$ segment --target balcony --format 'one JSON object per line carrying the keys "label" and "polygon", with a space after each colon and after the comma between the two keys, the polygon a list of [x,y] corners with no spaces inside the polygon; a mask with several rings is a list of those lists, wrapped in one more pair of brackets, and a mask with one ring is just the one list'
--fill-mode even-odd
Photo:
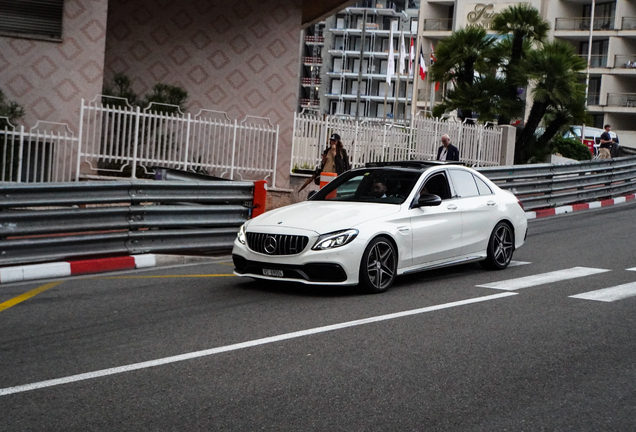
{"label": "balcony", "polygon": [[321,79],[319,78],[301,78],[301,85],[305,87],[317,87],[321,85]]}
{"label": "balcony", "polygon": [[607,107],[622,107],[620,108],[629,107],[636,107],[636,93],[608,93],[607,102]]}
{"label": "balcony", "polygon": [[617,68],[636,69],[636,55],[615,55],[614,62],[614,67]]}
{"label": "balcony", "polygon": [[452,31],[453,19],[425,19],[423,25],[423,31]]}
{"label": "balcony", "polygon": [[[556,18],[555,23],[555,31],[570,31],[574,30],[589,31],[591,18],[587,17],[577,17],[575,18]],[[600,17],[594,19],[593,26],[593,31],[614,30],[614,17]]]}
{"label": "balcony", "polygon": [[636,30],[636,17],[623,17],[621,23],[621,30]]}
{"label": "balcony", "polygon": [[323,59],[320,57],[303,57],[303,64],[307,66],[321,66],[323,63]]}
{"label": "balcony", "polygon": [[[607,55],[605,54],[593,54],[590,58],[590,68],[607,68]],[[587,61],[589,55],[585,54],[579,54],[579,58],[580,57],[586,61]]]}
{"label": "balcony", "polygon": [[300,106],[306,108],[319,108],[320,106],[320,100],[318,99],[300,99]]}
{"label": "balcony", "polygon": [[306,36],[305,39],[305,43],[308,45],[324,45],[325,40],[323,36]]}

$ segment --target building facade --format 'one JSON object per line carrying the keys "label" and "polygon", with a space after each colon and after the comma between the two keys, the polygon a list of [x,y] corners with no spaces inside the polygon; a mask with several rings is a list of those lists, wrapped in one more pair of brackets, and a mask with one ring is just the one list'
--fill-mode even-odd
{"label": "building facade", "polygon": [[[301,84],[305,89],[300,101],[300,108],[313,109],[325,114],[350,116],[405,119],[410,117],[413,86],[413,72],[409,73],[410,46],[416,42],[419,1],[396,1],[379,0],[359,2],[327,18],[319,27],[306,29]],[[400,73],[399,63],[402,40],[407,54],[404,71]],[[395,73],[391,78],[391,86],[386,81],[389,60],[393,63]],[[393,58],[389,59],[389,43],[393,45]],[[393,40],[389,40],[393,28]]]}
{"label": "building facade", "polygon": [[[570,43],[583,58],[589,60],[589,69],[585,72],[588,85],[587,107],[593,117],[593,126],[600,127],[609,123],[618,134],[622,143],[636,142],[636,0],[624,0],[596,1],[593,8],[593,0],[529,0],[525,2],[536,8],[550,25],[549,40],[559,39]],[[480,26],[488,29],[493,18],[500,10],[519,3],[507,1],[491,1],[487,3],[477,3],[473,1],[457,0],[451,1],[423,0],[421,4],[419,33],[424,47],[433,46],[450,35],[453,30],[469,26]],[[420,109],[430,109],[430,90],[420,82],[415,84],[418,89],[416,106]]]}

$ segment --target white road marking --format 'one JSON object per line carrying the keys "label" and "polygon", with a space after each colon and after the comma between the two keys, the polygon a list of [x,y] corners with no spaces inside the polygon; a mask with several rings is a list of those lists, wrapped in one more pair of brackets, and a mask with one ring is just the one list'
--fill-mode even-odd
{"label": "white road marking", "polygon": [[636,267],[627,269],[625,270],[632,271],[636,271]]}
{"label": "white road marking", "polygon": [[611,302],[627,298],[636,296],[636,282],[635,282],[588,292],[568,297],[573,298],[607,302]]}
{"label": "white road marking", "polygon": [[566,280],[606,272],[610,270],[582,267],[573,267],[573,268],[545,273],[536,275],[501,281],[487,284],[477,285],[476,286],[510,291]]}
{"label": "white road marking", "polygon": [[23,385],[0,389],[0,396],[18,393],[75,382],[142,369],[208,356],[225,352],[237,350],[321,333],[409,316],[446,309],[454,307],[493,300],[515,295],[518,293],[501,293],[493,295],[484,296],[432,306],[383,315],[310,329],[229,345],[210,349],[153,360],[80,374]]}
{"label": "white road marking", "polygon": [[531,262],[517,261],[513,261],[515,260],[511,261],[510,262],[508,266],[509,267],[513,267],[518,266],[531,264]]}

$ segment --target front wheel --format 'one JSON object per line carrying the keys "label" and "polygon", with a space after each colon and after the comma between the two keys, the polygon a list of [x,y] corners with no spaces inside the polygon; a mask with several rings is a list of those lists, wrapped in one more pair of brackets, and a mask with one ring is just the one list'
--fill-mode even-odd
{"label": "front wheel", "polygon": [[481,262],[482,266],[489,269],[499,270],[504,269],[508,266],[512,258],[514,247],[514,234],[511,227],[506,223],[500,221],[495,227],[490,237],[488,244],[486,260]]}
{"label": "front wheel", "polygon": [[397,262],[397,253],[392,243],[385,237],[377,237],[371,241],[365,250],[360,265],[360,282],[368,293],[378,293],[385,292],[392,284],[396,276]]}

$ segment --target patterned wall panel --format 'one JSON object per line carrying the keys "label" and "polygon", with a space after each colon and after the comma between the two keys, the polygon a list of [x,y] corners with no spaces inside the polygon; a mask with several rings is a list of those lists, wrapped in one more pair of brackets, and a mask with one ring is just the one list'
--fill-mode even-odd
{"label": "patterned wall panel", "polygon": [[243,119],[246,115],[268,117],[281,128],[278,158],[277,187],[288,185],[294,112],[298,93],[299,53],[301,10],[301,0],[242,0],[231,2],[216,0],[186,0],[177,2],[168,0],[111,0],[109,6],[105,64],[105,80],[110,80],[115,73],[123,72],[132,79],[135,92],[143,96],[158,82],[181,86],[188,91],[187,110],[195,115],[201,109],[225,111],[232,118]]}
{"label": "patterned wall panel", "polygon": [[80,103],[80,98],[91,99],[101,92],[103,81],[104,57],[108,0],[65,0],[64,5],[62,43],[25,38],[18,38],[0,35],[0,87],[10,100],[16,101],[25,108],[25,116],[22,123],[29,128],[35,125],[38,120],[67,123],[76,135],[78,131]]}

